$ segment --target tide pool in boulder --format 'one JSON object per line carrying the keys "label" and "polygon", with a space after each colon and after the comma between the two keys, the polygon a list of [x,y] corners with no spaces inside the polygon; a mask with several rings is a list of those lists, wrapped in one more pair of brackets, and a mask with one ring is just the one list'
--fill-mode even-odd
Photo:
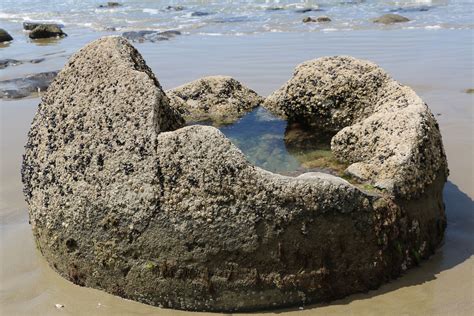
{"label": "tide pool in boulder", "polygon": [[[237,121],[223,126],[218,126],[219,130],[233,142],[246,156],[250,162],[266,170],[285,175],[295,176],[307,172],[317,171],[340,175],[341,171],[331,152],[330,145],[332,134],[315,134],[314,130],[302,128],[295,124],[288,124],[287,120],[277,117],[263,107],[258,107]],[[212,125],[211,121],[199,123]]]}

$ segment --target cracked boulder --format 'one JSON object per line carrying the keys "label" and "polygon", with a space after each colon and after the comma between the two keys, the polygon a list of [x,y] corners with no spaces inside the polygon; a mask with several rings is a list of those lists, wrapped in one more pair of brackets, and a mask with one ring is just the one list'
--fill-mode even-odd
{"label": "cracked boulder", "polygon": [[231,123],[249,112],[262,103],[265,100],[254,91],[241,84],[240,82],[231,77],[225,76],[208,76],[196,80],[173,89],[166,91],[170,99],[172,106],[182,113],[188,122],[192,122],[210,120],[219,124]]}
{"label": "cracked boulder", "polygon": [[29,208],[30,221],[37,246],[52,268],[75,284],[103,290],[122,297],[157,306],[189,310],[222,311],[245,311],[321,302],[376,288],[433,253],[443,236],[445,221],[441,192],[445,179],[443,172],[417,199],[399,199],[377,190],[363,190],[341,178],[319,173],[311,173],[295,178],[275,174],[251,165],[243,154],[217,128],[198,125],[183,127],[184,121],[163,91],[157,79],[140,55],[123,37],[106,37],[91,43],[73,55],[51,84],[43,98],[30,129],[22,169],[24,192]]}

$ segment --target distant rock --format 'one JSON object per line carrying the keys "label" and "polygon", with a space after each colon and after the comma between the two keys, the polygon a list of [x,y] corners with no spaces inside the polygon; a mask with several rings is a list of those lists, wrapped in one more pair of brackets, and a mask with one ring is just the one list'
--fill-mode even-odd
{"label": "distant rock", "polygon": [[317,7],[311,7],[307,8],[303,8],[297,9],[294,11],[297,13],[303,13],[319,11],[323,11],[323,10]]}
{"label": "distant rock", "polygon": [[13,37],[5,30],[1,28],[0,29],[0,42],[5,42],[12,41],[13,39]]}
{"label": "distant rock", "polygon": [[286,9],[283,7],[268,7],[264,10],[269,11],[281,11]]}
{"label": "distant rock", "polygon": [[181,32],[176,30],[158,31],[144,30],[142,31],[131,31],[122,33],[122,36],[133,42],[137,42],[141,43],[146,42],[155,42],[169,40],[169,39],[181,34]]}
{"label": "distant rock", "polygon": [[411,20],[403,16],[396,14],[385,14],[380,17],[373,20],[374,23],[390,24],[407,22]]}
{"label": "distant rock", "polygon": [[112,8],[122,6],[122,4],[117,2],[107,2],[107,4],[103,5],[99,5],[99,8]]}
{"label": "distant rock", "polygon": [[53,25],[59,28],[65,27],[62,24],[52,23],[31,22],[23,22],[23,29],[27,31],[31,31],[38,26],[43,25]]}
{"label": "distant rock", "polygon": [[22,64],[23,62],[19,60],[13,59],[1,59],[0,62],[0,69],[2,69],[6,68],[10,66],[16,66]]}
{"label": "distant rock", "polygon": [[331,22],[332,21],[329,17],[325,16],[320,16],[315,18],[309,17],[305,17],[302,21],[305,23],[310,23],[314,22],[321,23]]}
{"label": "distant rock", "polygon": [[464,92],[469,94],[473,94],[474,92],[474,88],[469,88],[464,91]]}
{"label": "distant rock", "polygon": [[58,25],[54,24],[41,24],[32,29],[33,30],[29,33],[29,37],[32,39],[50,38],[55,37],[63,37],[67,36]]}
{"label": "distant rock", "polygon": [[170,5],[166,7],[166,10],[178,11],[182,11],[186,8],[183,6],[179,5],[173,6],[175,5]]}
{"label": "distant rock", "polygon": [[236,80],[231,77],[225,76],[209,76],[194,81],[173,89],[166,91],[166,93],[170,99],[170,104],[180,112],[185,117],[187,121],[200,121],[209,119],[217,123],[229,123],[234,121],[262,103],[264,99],[254,91],[246,87]]}
{"label": "distant rock", "polygon": [[15,66],[20,65],[24,63],[32,63],[34,64],[39,63],[45,60],[44,58],[36,58],[38,59],[26,60],[7,59],[4,59],[0,60],[0,69],[2,69],[6,68],[10,66]]}
{"label": "distant rock", "polygon": [[406,7],[401,7],[395,8],[388,10],[391,12],[407,13],[414,12],[424,12],[428,11],[433,7],[427,6],[408,6]]}
{"label": "distant rock", "polygon": [[192,12],[191,15],[191,16],[195,17],[206,16],[213,14],[209,12],[198,11],[194,11],[196,12]]}
{"label": "distant rock", "polygon": [[0,99],[17,99],[29,97],[37,97],[39,92],[44,92],[48,87],[59,71],[52,71],[50,72],[46,72],[25,76],[27,77],[0,81]]}

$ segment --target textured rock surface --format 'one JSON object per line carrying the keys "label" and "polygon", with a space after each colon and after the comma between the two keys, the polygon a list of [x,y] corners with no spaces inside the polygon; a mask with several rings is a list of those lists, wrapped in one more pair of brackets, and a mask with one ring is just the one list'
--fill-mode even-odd
{"label": "textured rock surface", "polygon": [[50,38],[53,37],[62,37],[67,36],[57,24],[40,24],[32,29],[30,33],[29,32],[29,37],[32,39]]}
{"label": "textured rock surface", "polygon": [[396,14],[387,14],[380,16],[380,17],[373,20],[374,23],[390,24],[406,22],[410,21],[409,19],[403,16]]}
{"label": "textured rock surface", "polygon": [[41,103],[30,130],[22,170],[25,196],[29,206],[30,220],[39,249],[53,268],[66,278],[79,285],[102,289],[114,294],[154,305],[183,309],[221,311],[249,310],[324,301],[375,288],[431,254],[442,238],[445,225],[441,191],[445,179],[439,176],[417,200],[396,200],[377,191],[367,193],[337,177],[314,173],[295,178],[276,175],[251,165],[239,150],[215,128],[206,126],[191,126],[178,129],[184,121],[171,107],[157,80],[136,50],[122,37],[108,37],[93,42],[74,55],[52,83]]}
{"label": "textured rock surface", "polygon": [[13,37],[6,31],[5,30],[0,28],[0,42],[5,42],[12,41],[13,39]]}
{"label": "textured rock surface", "polygon": [[236,80],[227,76],[209,76],[194,81],[170,90],[166,92],[170,99],[172,106],[176,108],[185,116],[188,121],[199,121],[208,119],[222,123],[228,123],[234,121],[257,106],[265,100],[252,90],[244,86]]}
{"label": "textured rock surface", "polygon": [[349,57],[325,57],[300,64],[296,69],[292,78],[281,88],[269,96],[263,105],[276,113],[287,116],[290,121],[301,122],[328,132],[339,132],[333,137],[331,149],[338,159],[351,164],[346,172],[359,179],[386,190],[393,194],[408,197],[414,197],[421,193],[441,173],[443,177],[447,177],[447,163],[437,122],[423,101],[409,88],[401,85],[394,80],[382,69],[373,63]]}

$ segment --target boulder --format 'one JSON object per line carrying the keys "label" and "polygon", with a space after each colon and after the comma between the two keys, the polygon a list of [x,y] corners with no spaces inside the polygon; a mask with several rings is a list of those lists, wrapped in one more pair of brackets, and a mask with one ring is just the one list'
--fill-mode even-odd
{"label": "boulder", "polygon": [[40,24],[32,29],[30,33],[29,32],[29,37],[32,39],[50,38],[55,37],[62,37],[67,36],[58,25],[54,24]]}
{"label": "boulder", "polygon": [[236,80],[227,76],[210,76],[202,78],[167,91],[167,95],[170,97],[171,105],[183,114],[187,121],[194,121],[211,120],[218,124],[225,123],[231,123],[259,105],[265,100],[254,91],[246,87]]}
{"label": "boulder", "polygon": [[13,38],[8,32],[1,28],[0,29],[0,44],[1,42],[5,42],[12,41],[13,39]]}
{"label": "boulder", "polygon": [[411,20],[403,16],[396,14],[387,14],[380,16],[380,17],[373,20],[374,23],[390,24],[406,22],[407,22]]}
{"label": "boulder", "polygon": [[223,311],[246,311],[321,302],[376,288],[433,253],[442,238],[445,224],[441,190],[445,180],[442,173],[416,200],[399,200],[378,190],[369,192],[337,177],[314,173],[295,178],[277,175],[251,165],[239,150],[218,130],[212,127],[195,125],[181,128],[183,120],[172,108],[157,79],[134,48],[122,37],[106,37],[93,42],[76,53],[58,75],[43,98],[29,132],[22,168],[22,179],[36,245],[53,269],[75,284],[100,289],[119,296],[158,306],[190,310]]}
{"label": "boulder", "polygon": [[469,89],[465,89],[464,92],[468,94],[474,94],[474,88],[467,88]]}
{"label": "boulder", "polygon": [[382,187],[392,194],[408,197],[416,196],[420,193],[441,174],[447,177],[447,166],[438,126],[434,117],[422,100],[409,88],[401,85],[394,80],[381,68],[370,62],[349,57],[326,57],[303,63],[297,66],[293,76],[284,86],[270,95],[265,101],[264,106],[282,116],[286,116],[291,122],[298,122],[319,128],[320,130],[337,133],[333,138],[331,148],[337,158],[351,164],[346,171],[352,176],[363,181]]}

